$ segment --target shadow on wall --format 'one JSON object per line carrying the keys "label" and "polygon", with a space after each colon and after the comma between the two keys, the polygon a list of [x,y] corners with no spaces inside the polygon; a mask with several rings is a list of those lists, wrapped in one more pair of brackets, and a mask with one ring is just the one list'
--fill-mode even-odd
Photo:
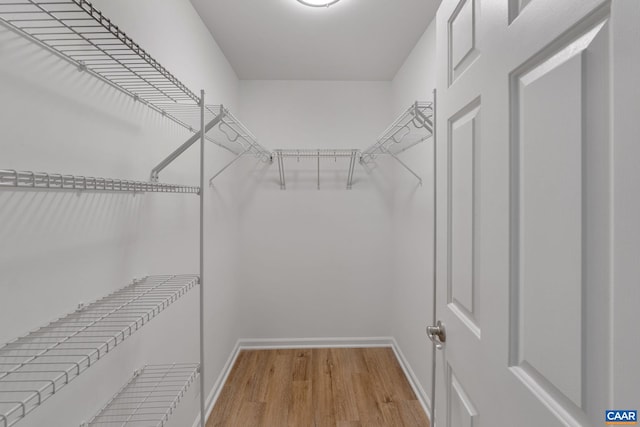
{"label": "shadow on wall", "polygon": [[59,191],[16,190],[0,189],[0,196],[0,279],[0,326],[0,343],[5,342],[74,309],[80,301],[91,301],[129,283],[132,257],[130,243],[136,239],[142,195]]}
{"label": "shadow on wall", "polygon": [[[392,212],[393,206],[394,183],[393,164],[387,159],[382,158],[368,164],[363,164],[356,162],[351,190],[346,189],[348,171],[344,166],[323,160],[321,164],[319,177],[316,160],[302,159],[299,163],[294,159],[288,159],[285,165],[285,179],[286,189],[282,191],[277,161],[272,163],[252,162],[247,161],[237,170],[235,175],[239,188],[238,207],[241,215],[249,209],[255,198],[256,193],[261,189],[268,192],[297,191],[358,191],[374,189],[383,199],[388,212]],[[214,181],[214,190],[216,185]]]}
{"label": "shadow on wall", "polygon": [[[140,133],[145,126],[162,126],[165,130],[168,126],[170,136],[181,141],[186,134],[184,128],[177,124],[168,120],[141,103],[137,102],[130,96],[114,88],[109,84],[90,74],[79,70],[72,64],[45,48],[31,41],[0,24],[0,47],[2,51],[2,61],[0,61],[0,77],[3,81],[3,85],[14,88],[22,94],[21,98],[47,104],[52,103],[58,105],[60,109],[71,112],[78,119],[68,125],[81,126],[86,118],[89,122],[99,121],[112,129],[130,133]],[[19,113],[29,117],[33,112],[24,108]],[[90,134],[96,130],[89,128]],[[29,104],[23,101],[28,108]]]}

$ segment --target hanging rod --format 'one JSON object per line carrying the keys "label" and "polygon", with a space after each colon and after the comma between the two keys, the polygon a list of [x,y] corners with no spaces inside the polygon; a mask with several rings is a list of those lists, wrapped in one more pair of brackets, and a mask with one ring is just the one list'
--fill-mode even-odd
{"label": "hanging rod", "polygon": [[397,155],[428,139],[433,136],[433,116],[434,114],[433,103],[429,102],[415,102],[396,119],[382,134],[372,146],[361,152],[360,159],[361,164],[368,164],[374,161],[378,155],[389,155],[397,161],[412,174],[422,183],[420,176],[399,159]]}
{"label": "hanging rod", "polygon": [[146,277],[89,305],[82,305],[73,313],[68,315],[0,347],[0,427],[11,427],[90,367],[200,282],[197,275],[169,275]]}
{"label": "hanging rod", "polygon": [[199,194],[199,187],[193,187],[152,182],[145,182],[106,178],[102,178],[68,175],[40,172],[10,170],[6,169],[0,169],[0,188],[31,188],[41,190],[64,190],[87,191],[130,192],[138,193],[151,192],[184,193]]}
{"label": "hanging rod", "polygon": [[317,189],[320,190],[320,179],[321,159],[335,159],[336,162],[338,158],[350,158],[349,163],[346,189],[352,189],[353,176],[356,160],[359,155],[359,150],[355,149],[275,149],[274,154],[277,159],[279,172],[280,186],[282,190],[286,190],[286,184],[284,162],[284,158],[308,158],[317,159]]}
{"label": "hanging rod", "polygon": [[94,426],[109,427],[146,426],[163,427],[175,410],[189,388],[198,376],[199,364],[172,364],[170,365],[148,365],[135,372],[130,380],[108,403],[103,409],[87,423],[82,423],[80,427],[89,427]]}

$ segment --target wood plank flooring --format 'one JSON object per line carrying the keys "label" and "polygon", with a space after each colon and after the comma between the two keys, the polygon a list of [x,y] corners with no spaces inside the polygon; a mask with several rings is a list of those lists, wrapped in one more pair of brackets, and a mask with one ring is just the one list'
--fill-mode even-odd
{"label": "wood plank flooring", "polygon": [[322,348],[320,349],[264,350],[241,351],[207,423],[206,427],[383,427],[429,427],[427,417],[409,384],[391,348]]}

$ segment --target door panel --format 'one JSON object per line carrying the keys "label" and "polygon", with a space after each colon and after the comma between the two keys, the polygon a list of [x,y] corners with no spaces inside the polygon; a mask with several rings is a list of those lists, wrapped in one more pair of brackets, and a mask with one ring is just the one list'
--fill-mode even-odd
{"label": "door panel", "polygon": [[448,247],[450,248],[449,265],[448,303],[450,308],[479,339],[481,332],[476,320],[477,306],[474,302],[474,295],[477,291],[474,278],[475,270],[475,244],[474,227],[475,205],[474,184],[476,180],[476,159],[475,155],[480,131],[480,100],[476,99],[453,116],[448,124],[449,128],[448,154],[449,162],[449,222]]}
{"label": "door panel", "polygon": [[[604,424],[604,409],[635,409],[615,407],[617,383],[626,384],[614,366],[615,360],[628,360],[613,353],[617,340],[625,340],[613,331],[617,308],[626,304],[612,297],[618,293],[631,294],[638,277],[615,278],[615,261],[631,250],[640,265],[639,241],[620,250],[615,239],[616,218],[625,219],[612,196],[624,183],[614,181],[617,163],[623,164],[623,158],[616,160],[616,148],[634,152],[624,141],[639,138],[620,124],[627,111],[613,108],[621,97],[612,88],[637,85],[629,73],[617,72],[610,64],[623,64],[637,70],[640,57],[637,52],[616,53],[616,43],[628,46],[620,32],[637,39],[635,50],[640,44],[640,33],[630,31],[628,14],[640,10],[631,0],[443,0],[437,15],[438,100],[437,111],[437,260],[436,264],[437,316],[446,324],[447,342],[438,359],[435,426],[516,426],[520,427],[595,426]],[[638,101],[622,103],[640,119]],[[621,54],[630,56],[626,63],[619,60]],[[639,167],[634,178],[640,183]]]}
{"label": "door panel", "polygon": [[478,413],[470,398],[454,374],[449,366],[448,373],[448,379],[447,383],[448,389],[448,400],[447,411],[448,427],[474,427],[477,425]]}
{"label": "door panel", "polygon": [[477,46],[476,29],[476,3],[480,0],[461,0],[450,18],[448,22],[449,57],[448,61],[449,67],[449,84],[453,83],[473,62],[478,57],[479,53]]}
{"label": "door panel", "polygon": [[[579,420],[584,414],[587,376],[607,368],[598,362],[586,365],[583,359],[588,341],[585,313],[606,324],[608,317],[608,306],[596,311],[583,311],[587,298],[592,299],[591,290],[606,282],[598,281],[592,287],[591,273],[601,277],[609,268],[607,257],[593,258],[588,250],[608,243],[608,233],[600,232],[598,237],[591,236],[592,230],[606,228],[606,223],[593,216],[593,202],[587,209],[586,200],[596,198],[601,205],[607,203],[601,191],[608,167],[606,154],[596,164],[587,154],[587,149],[606,150],[609,115],[605,103],[597,101],[590,92],[594,89],[607,100],[607,73],[600,61],[591,61],[590,56],[606,60],[608,47],[608,14],[606,8],[600,10],[573,28],[512,74],[511,95],[512,205],[511,352],[511,363],[520,378],[534,389],[543,389],[540,397],[552,406],[559,405]],[[595,341],[589,351],[602,353]],[[585,221],[587,215],[592,225],[587,227]],[[585,165],[585,160],[591,160],[591,165]],[[589,78],[594,85],[586,84]]]}

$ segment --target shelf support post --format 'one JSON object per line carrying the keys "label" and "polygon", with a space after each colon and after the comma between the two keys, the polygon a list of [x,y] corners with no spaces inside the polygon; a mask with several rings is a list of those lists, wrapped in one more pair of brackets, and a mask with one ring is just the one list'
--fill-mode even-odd
{"label": "shelf support post", "polygon": [[317,189],[320,190],[320,153],[318,150],[317,156],[318,154],[317,161]]}
{"label": "shelf support post", "polygon": [[[205,358],[204,335],[204,236],[204,211],[205,193],[204,189],[205,145],[205,135],[207,131],[205,124],[205,92],[201,89],[200,104],[200,121],[201,129],[199,133],[200,141],[200,191],[199,195],[200,201],[200,219],[199,260],[199,330],[200,364],[199,368],[200,374],[200,426],[205,427],[206,420],[205,405]],[[221,107],[221,112],[214,120],[209,123],[211,128],[222,119],[224,109]]]}

